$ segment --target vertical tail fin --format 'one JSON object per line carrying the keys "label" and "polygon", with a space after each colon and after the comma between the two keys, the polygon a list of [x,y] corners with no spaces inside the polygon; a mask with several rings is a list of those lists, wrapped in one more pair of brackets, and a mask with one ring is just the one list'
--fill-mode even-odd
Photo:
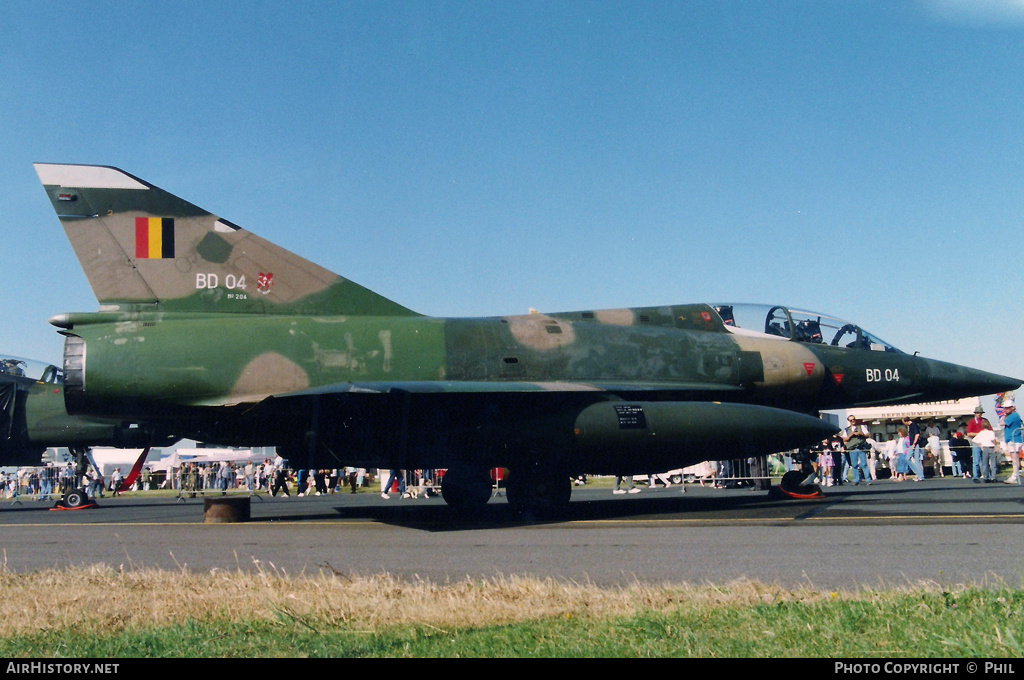
{"label": "vertical tail fin", "polygon": [[282,314],[417,315],[413,311],[333,273],[157,187],[110,166],[35,164],[35,168],[99,302],[106,306],[157,305],[163,311]]}

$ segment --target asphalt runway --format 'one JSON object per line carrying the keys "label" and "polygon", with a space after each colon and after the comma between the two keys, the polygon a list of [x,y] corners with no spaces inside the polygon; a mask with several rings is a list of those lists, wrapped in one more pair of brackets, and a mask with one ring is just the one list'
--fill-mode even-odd
{"label": "asphalt runway", "polygon": [[99,563],[127,569],[271,570],[292,575],[334,572],[352,576],[385,573],[404,578],[443,582],[517,575],[614,585],[632,582],[725,583],[742,577],[787,587],[802,585],[832,589],[874,588],[922,583],[1024,586],[1024,487],[949,478],[827,488],[825,500],[773,501],[765,491],[715,489],[691,485],[614,496],[608,488],[575,487],[569,517],[558,522],[531,522],[514,519],[503,497],[493,498],[480,518],[470,522],[454,518],[440,498],[386,499],[369,492],[301,498],[253,497],[250,522],[204,524],[204,500],[144,497],[101,499],[98,509],[50,512],[51,503],[32,500],[0,501],[0,558],[5,569],[18,572]]}

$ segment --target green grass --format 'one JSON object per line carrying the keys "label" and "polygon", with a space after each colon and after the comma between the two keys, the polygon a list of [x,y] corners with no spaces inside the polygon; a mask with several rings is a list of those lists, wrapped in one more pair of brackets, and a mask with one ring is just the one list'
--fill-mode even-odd
{"label": "green grass", "polygon": [[640,606],[631,613],[592,615],[571,612],[539,619],[482,626],[454,626],[415,624],[373,626],[328,615],[300,615],[273,604],[266,618],[229,618],[191,619],[171,625],[135,626],[109,631],[91,630],[86,634],[72,626],[0,638],[0,656],[9,658],[51,656],[80,658],[229,657],[610,657],[849,657],[853,658],[908,657],[1024,657],[1024,592],[1012,589],[944,591],[935,589],[921,592],[830,594],[803,601],[784,600],[754,604],[710,603],[667,591],[664,596],[678,600],[657,610]]}

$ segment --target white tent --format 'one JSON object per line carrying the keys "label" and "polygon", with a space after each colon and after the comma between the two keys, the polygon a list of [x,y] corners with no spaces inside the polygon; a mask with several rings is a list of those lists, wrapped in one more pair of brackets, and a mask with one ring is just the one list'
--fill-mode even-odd
{"label": "white tent", "polygon": [[153,470],[169,470],[178,468],[190,462],[202,464],[211,464],[223,462],[242,463],[251,461],[256,462],[261,462],[267,457],[262,453],[254,452],[250,449],[223,449],[204,448],[200,449],[174,449],[171,454],[148,466]]}

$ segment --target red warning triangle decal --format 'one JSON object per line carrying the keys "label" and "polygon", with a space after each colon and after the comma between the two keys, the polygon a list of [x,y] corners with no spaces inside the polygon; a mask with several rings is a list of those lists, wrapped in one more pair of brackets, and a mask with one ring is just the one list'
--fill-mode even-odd
{"label": "red warning triangle decal", "polygon": [[833,376],[834,380],[837,385],[841,383],[843,379],[844,375],[845,374],[833,374]]}
{"label": "red warning triangle decal", "polygon": [[815,363],[811,362],[806,362],[802,364],[806,371],[808,376],[811,376],[816,365]]}

